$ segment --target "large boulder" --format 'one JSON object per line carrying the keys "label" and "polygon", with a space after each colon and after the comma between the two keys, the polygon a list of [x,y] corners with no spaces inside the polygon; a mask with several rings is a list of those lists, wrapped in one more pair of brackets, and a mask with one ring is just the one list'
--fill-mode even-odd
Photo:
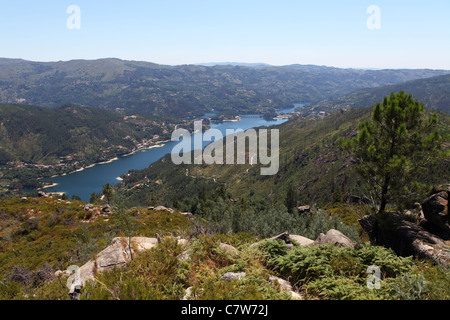
{"label": "large boulder", "polygon": [[450,265],[450,253],[449,248],[442,239],[426,230],[422,227],[414,223],[402,219],[400,215],[393,213],[386,213],[381,217],[367,216],[359,220],[360,223],[364,230],[369,234],[372,244],[385,246],[391,248],[397,254],[401,256],[415,256],[421,258],[427,258],[446,266]]}
{"label": "large boulder", "polygon": [[121,268],[127,265],[132,259],[136,253],[151,249],[158,244],[158,240],[155,238],[135,237],[131,238],[131,246],[130,243],[129,238],[123,237],[113,238],[111,245],[106,248],[96,255],[95,260],[91,260],[81,267],[79,271],[81,286],[83,286],[88,280],[93,279],[96,273],[102,272],[107,270],[111,270],[115,268]]}
{"label": "large boulder", "polygon": [[321,233],[317,239],[316,238],[315,244],[321,245],[320,244],[332,243],[336,245],[343,246],[352,247],[353,249],[354,245],[353,241],[349,239],[349,238],[339,231],[334,229],[330,229],[326,234]]}
{"label": "large boulder", "polygon": [[424,228],[446,240],[450,239],[450,226],[449,203],[449,191],[440,189],[443,191],[434,194],[428,198],[421,204],[422,210],[421,224]]}

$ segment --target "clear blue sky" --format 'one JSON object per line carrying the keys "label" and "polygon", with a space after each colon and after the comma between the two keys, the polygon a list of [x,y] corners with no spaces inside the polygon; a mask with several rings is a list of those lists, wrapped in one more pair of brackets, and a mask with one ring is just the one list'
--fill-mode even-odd
{"label": "clear blue sky", "polygon": [[[127,0],[2,0],[0,4],[0,57],[17,58],[39,61],[50,61],[114,57],[131,60],[140,60],[172,65],[222,61],[243,62],[262,62],[276,65],[295,64],[314,64],[341,67],[372,68],[431,68],[450,69],[450,0],[444,0],[314,0]],[[381,11],[381,29],[371,31],[367,26],[368,15],[367,8],[371,5],[377,5]],[[70,15],[66,12],[69,5],[76,5],[81,9],[80,23],[81,29],[70,30],[65,23]]]}

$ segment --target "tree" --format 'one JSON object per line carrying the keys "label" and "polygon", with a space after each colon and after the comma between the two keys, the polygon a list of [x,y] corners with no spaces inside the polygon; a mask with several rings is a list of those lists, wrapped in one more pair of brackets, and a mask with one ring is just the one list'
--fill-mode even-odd
{"label": "tree", "polygon": [[297,194],[296,190],[292,184],[290,185],[289,186],[286,195],[285,201],[285,205],[287,208],[289,212],[294,213],[295,210],[297,206]]}
{"label": "tree", "polygon": [[415,181],[414,176],[417,171],[429,162],[432,157],[441,149],[443,140],[436,129],[437,119],[436,115],[427,116],[422,103],[417,100],[413,100],[412,96],[401,91],[397,94],[391,93],[390,97],[384,97],[383,102],[375,104],[371,121],[365,121],[359,124],[359,131],[358,135],[345,141],[341,139],[341,147],[355,158],[358,163],[358,172],[369,181],[379,202],[379,208],[378,213],[383,213],[389,200],[397,196],[408,194]]}
{"label": "tree", "polygon": [[112,201],[113,195],[113,190],[112,186],[108,183],[109,184],[104,185],[102,193],[105,197],[108,204]]}

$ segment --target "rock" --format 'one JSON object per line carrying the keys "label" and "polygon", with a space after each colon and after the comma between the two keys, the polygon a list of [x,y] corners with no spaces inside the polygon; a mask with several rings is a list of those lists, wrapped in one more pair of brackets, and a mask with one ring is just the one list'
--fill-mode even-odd
{"label": "rock", "polygon": [[450,239],[450,226],[449,203],[449,191],[441,191],[441,192],[434,194],[428,198],[421,204],[423,215],[420,224],[429,231],[437,235],[446,240]]}
{"label": "rock", "polygon": [[450,184],[444,184],[442,185],[434,186],[431,192],[432,194],[436,194],[441,192],[443,191],[450,192]]}
{"label": "rock", "polygon": [[377,238],[376,240],[377,232],[377,223],[375,217],[371,215],[367,215],[360,219],[358,221],[362,228],[368,233],[369,237],[369,239],[372,245],[377,245]]}
{"label": "rock", "polygon": [[290,235],[290,240],[293,242],[295,242],[300,245],[303,246],[313,245],[315,241],[308,238],[298,235]]}
{"label": "rock", "polygon": [[102,207],[101,210],[102,212],[107,214],[111,213],[111,207],[108,205],[106,205]]}
{"label": "rock", "polygon": [[193,214],[189,212],[182,212],[184,213],[180,213],[180,214],[189,218],[193,218]]}
{"label": "rock", "polygon": [[102,251],[96,256],[96,264],[98,272],[102,272],[108,270],[112,270],[115,268],[121,268],[127,265],[127,262],[131,260],[131,256],[132,254],[125,243],[116,242],[106,248]]}
{"label": "rock", "polygon": [[274,276],[269,276],[269,278],[268,280],[273,283],[277,282],[280,286],[280,289],[283,291],[293,291],[293,287],[291,283],[288,281],[278,277]]}
{"label": "rock", "polygon": [[111,270],[115,268],[120,268],[126,266],[131,260],[134,254],[140,252],[148,250],[156,246],[158,242],[156,238],[135,237],[131,238],[131,246],[128,238],[124,237],[113,238],[112,244],[98,254],[96,256],[96,271],[101,272],[107,270]]}
{"label": "rock", "polygon": [[180,299],[184,301],[188,300],[191,300],[192,298],[192,291],[193,287],[188,287],[185,291],[185,293],[182,299]]}
{"label": "rock", "polygon": [[[291,242],[290,236],[288,232],[284,232],[284,233],[278,235],[271,238],[265,240],[272,240],[281,241],[285,243],[286,243],[286,249],[290,250],[293,246],[293,244]],[[259,246],[261,242],[256,242],[251,245],[251,247],[257,247]]]}
{"label": "rock", "polygon": [[297,292],[294,289],[293,285],[288,281],[278,277],[274,276],[270,276],[268,280],[273,283],[278,283],[280,286],[281,291],[290,292],[293,300],[299,300],[303,299],[301,295]]}
{"label": "rock", "polygon": [[[391,212],[389,216],[368,218],[364,217],[361,224],[365,231],[369,233],[373,245],[382,245],[391,248],[398,255],[407,257],[412,255],[421,258],[426,258],[446,266],[450,265],[450,252],[445,242],[440,238],[426,230],[422,227],[409,221],[402,220],[400,215]],[[379,220],[384,218],[384,222]]]}
{"label": "rock", "polygon": [[83,286],[84,286],[87,281],[95,279],[94,278],[95,274],[95,270],[96,266],[95,261],[91,260],[81,267],[79,271],[80,273],[80,285]]}
{"label": "rock", "polygon": [[224,281],[228,281],[241,280],[246,276],[246,274],[242,272],[243,273],[239,273],[227,272],[229,273],[225,273],[222,277],[223,282]]}
{"label": "rock", "polygon": [[297,210],[299,214],[309,213],[311,211],[310,206],[300,206],[296,208],[298,209]]}
{"label": "rock", "polygon": [[346,236],[337,230],[333,229],[330,229],[325,236],[322,232],[319,236],[314,243],[317,244],[321,244],[332,243],[336,245],[345,246],[347,246],[352,248],[354,247],[354,243]]}
{"label": "rock", "polygon": [[285,233],[280,234],[269,239],[269,240],[273,240],[282,241],[286,243],[287,244],[291,244],[291,242],[290,237],[288,232],[283,232]]}
{"label": "rock", "polygon": [[83,209],[85,210],[83,211],[89,211],[93,209],[93,205],[92,204],[88,204],[86,205],[85,205]]}
{"label": "rock", "polygon": [[154,211],[167,211],[171,213],[175,212],[174,211],[173,209],[164,207],[165,206],[156,206],[158,207],[154,208]]}
{"label": "rock", "polygon": [[342,199],[343,201],[348,203],[363,204],[369,205],[371,202],[369,198],[365,197],[361,197],[353,195],[347,193],[343,195]]}
{"label": "rock", "polygon": [[297,292],[293,291],[289,292],[291,293],[291,296],[293,300],[303,300],[303,297]]}
{"label": "rock", "polygon": [[180,238],[176,238],[178,239],[178,245],[185,246],[187,246],[189,242],[187,239]]}
{"label": "rock", "polygon": [[230,245],[224,243],[220,243],[219,245],[219,249],[223,250],[227,252],[229,252],[233,254],[238,254],[239,252],[236,248]]}

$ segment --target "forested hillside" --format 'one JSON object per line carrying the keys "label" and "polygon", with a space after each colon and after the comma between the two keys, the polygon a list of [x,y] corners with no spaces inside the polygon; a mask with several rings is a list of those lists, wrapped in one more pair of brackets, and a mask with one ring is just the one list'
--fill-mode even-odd
{"label": "forested hillside", "polygon": [[450,75],[443,75],[430,78],[410,81],[403,83],[392,85],[360,90],[329,101],[325,101],[312,105],[307,109],[312,109],[319,111],[333,112],[340,109],[347,108],[357,108],[370,106],[379,101],[379,97],[388,96],[392,92],[406,91],[412,94],[414,98],[420,100],[429,110],[439,111],[450,114],[450,97],[448,93],[450,92]]}
{"label": "forested hillside", "polygon": [[[280,131],[280,169],[275,176],[264,176],[260,174],[261,165],[174,165],[169,156],[151,165],[148,169],[132,172],[123,176],[123,183],[118,185],[119,192],[133,204],[150,204],[153,199],[171,205],[173,201],[178,201],[196,194],[203,189],[209,190],[214,186],[224,185],[233,197],[260,197],[283,203],[289,192],[296,203],[309,206],[314,204],[323,205],[341,200],[347,194],[367,196],[364,183],[353,168],[353,160],[340,151],[337,139],[354,136],[357,132],[359,122],[370,118],[372,108],[361,108],[336,113],[321,120],[296,118],[277,127]],[[445,183],[450,169],[448,159],[435,164],[430,164],[422,178],[422,182],[432,184]],[[438,127],[442,135],[449,134],[450,119],[448,115],[440,113],[438,117]]]}
{"label": "forested hillside", "polygon": [[122,107],[126,113],[137,113],[151,115],[171,114],[184,118],[193,115],[201,115],[214,109],[219,112],[238,113],[263,113],[267,111],[291,107],[294,103],[317,102],[327,99],[333,99],[356,90],[404,82],[409,80],[425,78],[449,73],[442,70],[361,70],[297,65],[282,67],[265,66],[260,68],[255,68],[244,66],[222,65],[208,67],[192,65],[172,66],[161,65],[145,62],[125,61],[116,59],[84,60],[45,63],[20,60],[0,59],[0,103],[22,103],[52,107],[68,103],[113,109]]}

